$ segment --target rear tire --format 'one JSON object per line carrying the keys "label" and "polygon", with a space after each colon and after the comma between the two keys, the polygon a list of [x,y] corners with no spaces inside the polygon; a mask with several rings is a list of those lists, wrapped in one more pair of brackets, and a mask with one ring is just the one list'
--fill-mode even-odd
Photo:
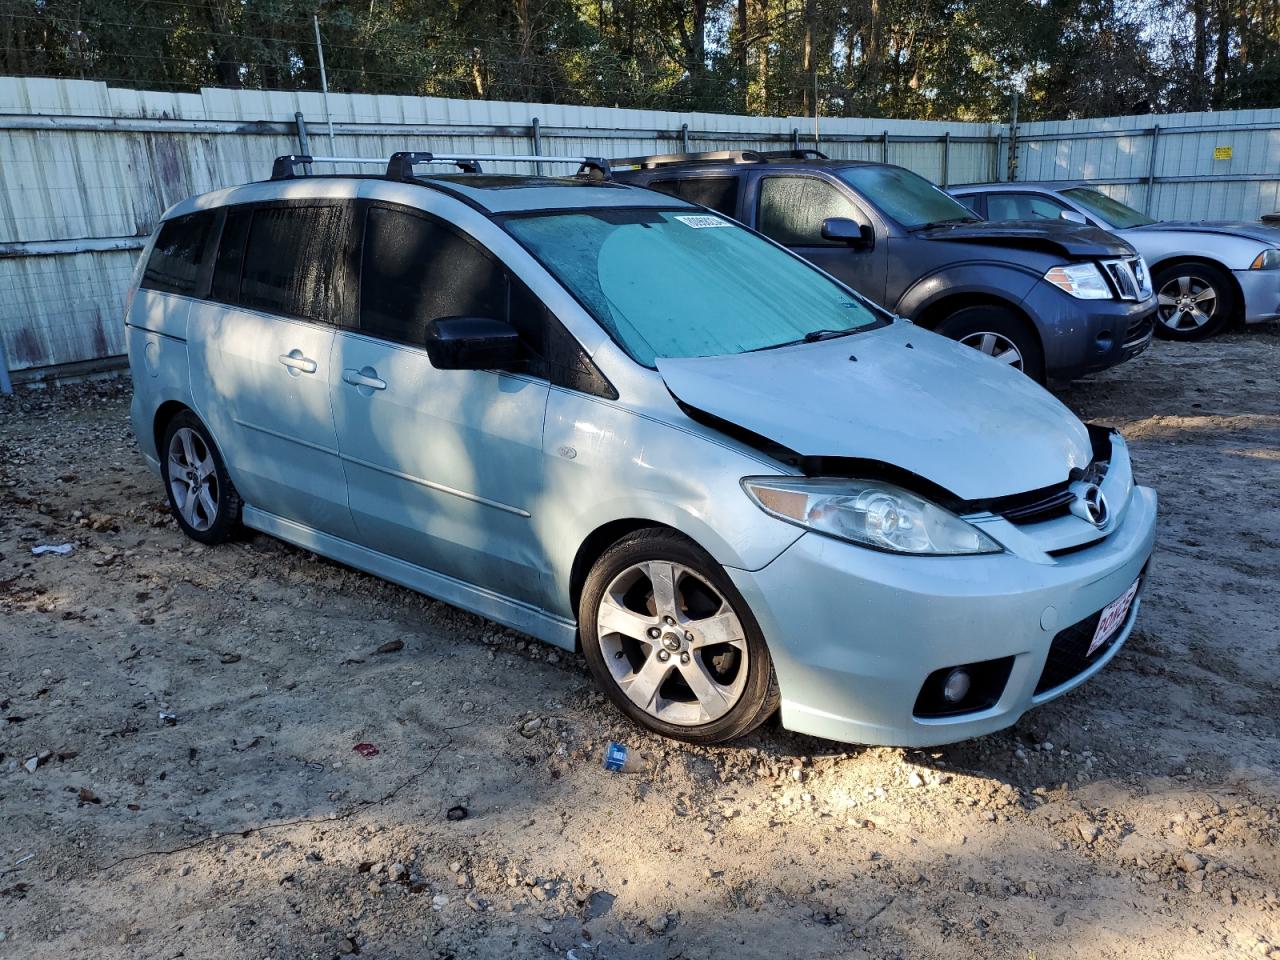
{"label": "rear tire", "polygon": [[1182,263],[1160,268],[1152,279],[1157,295],[1155,334],[1161,338],[1186,342],[1203,340],[1221,331],[1235,316],[1238,309],[1236,293],[1231,278],[1222,270],[1211,265],[1199,263]]}
{"label": "rear tire", "polygon": [[1018,369],[1039,383],[1044,383],[1045,374],[1043,349],[1038,336],[1018,314],[1006,307],[982,304],[963,308],[950,315],[936,328],[938,332]]}
{"label": "rear tire", "polygon": [[204,425],[191,411],[183,410],[174,416],[166,426],[160,451],[161,472],[171,509],[180,528],[191,539],[211,546],[231,539],[239,530],[242,502],[226,470],[222,457]]}
{"label": "rear tire", "polygon": [[578,610],[583,652],[597,683],[622,712],[638,724],[664,736],[699,744],[721,743],[747,734],[776,712],[781,701],[775,673],[762,633],[745,602],[723,569],[703,550],[679,533],[663,529],[647,529],[634,532],[607,549],[588,574]]}

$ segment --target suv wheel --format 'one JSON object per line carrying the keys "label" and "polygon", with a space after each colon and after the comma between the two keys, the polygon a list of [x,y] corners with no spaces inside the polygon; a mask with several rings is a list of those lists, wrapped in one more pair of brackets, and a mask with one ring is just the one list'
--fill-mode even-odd
{"label": "suv wheel", "polygon": [[636,722],[665,736],[697,743],[718,743],[747,734],[777,711],[780,698],[772,663],[761,632],[742,598],[720,566],[700,548],[674,531],[649,529],[636,532],[615,544],[599,559],[588,576],[579,605],[583,652],[598,683],[623,713]]}
{"label": "suv wheel", "polygon": [[1195,341],[1207,338],[1221,330],[1236,312],[1234,288],[1224,272],[1208,264],[1186,263],[1163,268],[1156,273],[1153,284],[1157,292],[1157,313],[1156,334],[1164,338],[1181,341]]}
{"label": "suv wheel", "polygon": [[1045,374],[1043,352],[1038,338],[1011,309],[995,305],[977,305],[960,309],[951,315],[938,326],[936,331],[1022,372],[1039,382],[1043,382]]}
{"label": "suv wheel", "polygon": [[215,544],[228,540],[238,530],[242,503],[228,475],[220,454],[203,424],[190,411],[181,411],[169,423],[165,431],[161,456],[161,470],[171,509],[180,527],[187,536],[202,543]]}

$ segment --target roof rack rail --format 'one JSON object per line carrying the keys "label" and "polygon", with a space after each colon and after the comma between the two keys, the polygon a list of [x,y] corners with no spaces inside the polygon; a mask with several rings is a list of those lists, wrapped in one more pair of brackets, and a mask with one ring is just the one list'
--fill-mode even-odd
{"label": "roof rack rail", "polygon": [[[274,160],[271,180],[291,179],[300,176],[298,167],[304,167],[303,175],[310,173],[310,165],[314,163],[357,164],[368,164],[387,165],[388,161],[384,158],[336,157],[301,155],[288,155],[278,157]],[[451,158],[440,162],[453,163],[466,172],[481,173],[479,164],[468,160]],[[430,158],[431,154],[420,155]]]}
{"label": "roof rack rail", "polygon": [[827,155],[815,149],[788,149],[784,150],[732,150],[680,153],[617,158],[610,161],[612,167],[632,167],[640,169],[650,169],[673,164],[704,162],[765,163],[774,159],[829,159]]}
{"label": "roof rack rail", "polygon": [[304,155],[287,155],[277,157],[273,164],[271,180],[291,179],[310,173],[310,164],[317,163],[385,165],[385,175],[390,179],[406,181],[413,178],[413,167],[418,164],[435,163],[451,164],[468,173],[482,173],[481,162],[573,163],[579,166],[577,173],[595,180],[608,180],[611,175],[610,163],[603,158],[524,155],[448,154],[436,154],[429,152],[401,152],[393,153],[390,158],[332,157]]}
{"label": "roof rack rail", "polygon": [[470,172],[481,173],[480,162],[535,163],[570,163],[579,165],[578,174],[599,180],[610,179],[611,169],[609,162],[603,158],[526,155],[444,154],[426,152],[397,152],[392,155],[388,162],[386,175],[389,179],[404,180],[412,179],[414,165],[425,163],[453,163]]}

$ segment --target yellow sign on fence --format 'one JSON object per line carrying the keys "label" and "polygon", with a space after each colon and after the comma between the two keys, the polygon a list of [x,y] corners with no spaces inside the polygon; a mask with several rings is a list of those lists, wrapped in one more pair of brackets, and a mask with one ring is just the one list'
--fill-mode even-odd
{"label": "yellow sign on fence", "polygon": [[1232,146],[1215,146],[1213,153],[1213,160],[1231,160],[1233,155],[1233,150]]}

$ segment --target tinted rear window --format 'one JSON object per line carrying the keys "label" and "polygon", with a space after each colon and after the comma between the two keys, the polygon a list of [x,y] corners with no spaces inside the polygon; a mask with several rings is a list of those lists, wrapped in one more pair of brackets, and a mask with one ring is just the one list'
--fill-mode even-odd
{"label": "tinted rear window", "polygon": [[349,220],[347,207],[335,205],[265,207],[254,210],[244,255],[239,301],[244,306],[272,313],[334,323],[345,314],[348,304],[343,282]]}
{"label": "tinted rear window", "polygon": [[706,206],[730,217],[736,218],[738,201],[738,181],[736,177],[699,177],[656,181],[649,184],[652,188],[688,201]]}
{"label": "tinted rear window", "polygon": [[166,221],[161,229],[141,282],[142,288],[186,295],[201,295],[197,288],[201,278],[201,268],[207,255],[209,237],[217,215],[211,210]]}

